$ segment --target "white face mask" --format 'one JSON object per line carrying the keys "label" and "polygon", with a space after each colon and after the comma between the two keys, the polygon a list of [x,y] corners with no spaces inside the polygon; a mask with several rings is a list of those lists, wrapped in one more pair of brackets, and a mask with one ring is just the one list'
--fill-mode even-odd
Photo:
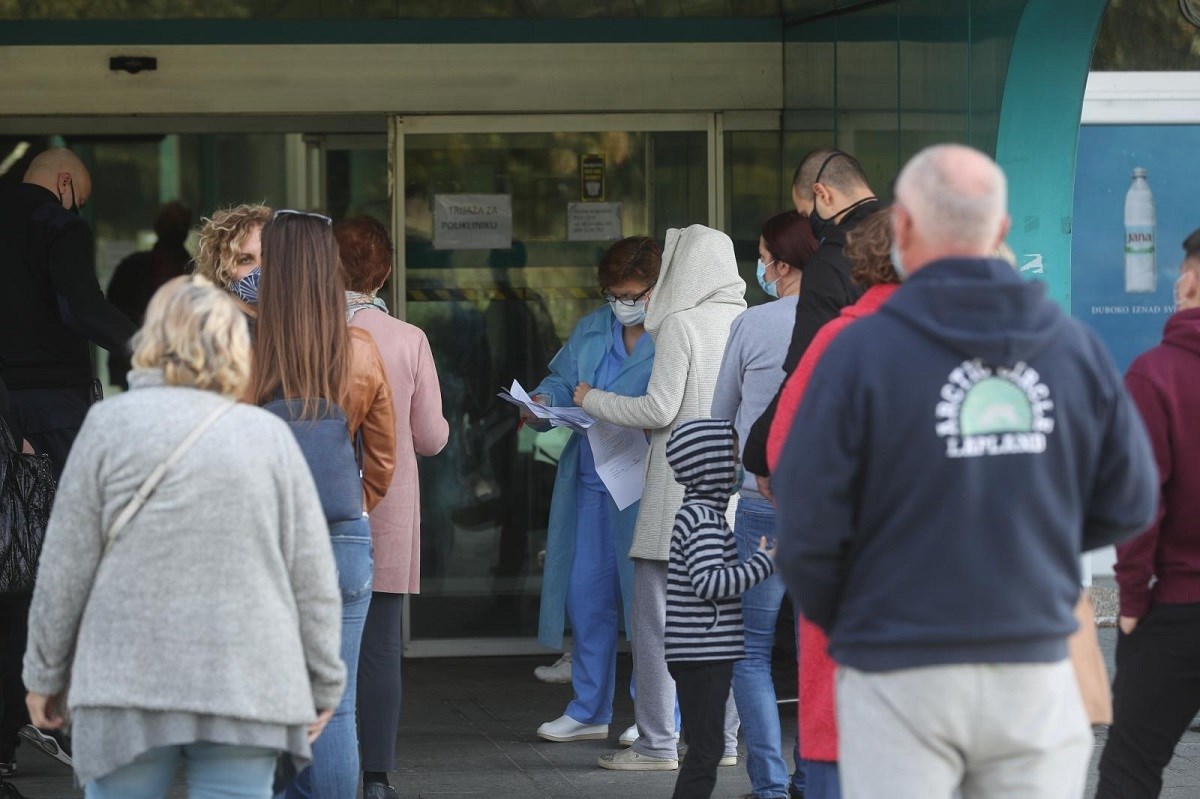
{"label": "white face mask", "polygon": [[614,315],[621,324],[626,327],[632,327],[644,323],[646,315],[646,300],[640,300],[631,306],[615,301],[609,303]]}
{"label": "white face mask", "polygon": [[891,262],[896,273],[902,283],[907,277],[907,273],[904,268],[901,254],[896,244],[892,243],[890,250],[890,256]]}

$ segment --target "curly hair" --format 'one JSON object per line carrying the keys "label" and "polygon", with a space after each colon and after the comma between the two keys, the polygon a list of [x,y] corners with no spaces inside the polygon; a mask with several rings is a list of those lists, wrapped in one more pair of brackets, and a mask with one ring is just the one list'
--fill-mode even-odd
{"label": "curly hair", "polygon": [[237,255],[253,229],[265,225],[271,218],[271,209],[261,204],[243,204],[215,212],[210,218],[203,218],[199,236],[198,248],[194,260],[195,273],[204,277],[219,286],[227,288],[232,281],[237,265]]}
{"label": "curly hair", "polygon": [[386,227],[376,219],[364,214],[340,222],[334,228],[334,234],[338,244],[342,274],[348,290],[370,294],[378,290],[392,272],[393,245]]}
{"label": "curly hair", "polygon": [[245,318],[229,295],[201,276],[193,275],[172,279],[156,292],[148,305],[143,326],[134,337],[132,365],[139,369],[156,368],[162,370],[167,385],[189,387],[216,392],[229,397],[240,397],[249,381],[251,366],[251,350],[248,328]]}
{"label": "curly hair", "polygon": [[892,264],[890,252],[892,238],[890,209],[885,208],[872,214],[849,233],[844,251],[851,264],[851,279],[858,287],[867,288],[875,285],[901,282]]}

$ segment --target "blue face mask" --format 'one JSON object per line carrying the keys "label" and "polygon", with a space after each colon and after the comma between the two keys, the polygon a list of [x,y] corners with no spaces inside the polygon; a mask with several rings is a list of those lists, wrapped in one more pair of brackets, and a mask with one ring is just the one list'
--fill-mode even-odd
{"label": "blue face mask", "polygon": [[255,268],[243,278],[232,282],[229,286],[229,291],[241,300],[252,307],[257,305],[259,296],[259,286],[261,278],[261,268]]}
{"label": "blue face mask", "polygon": [[774,261],[769,264],[765,264],[760,258],[757,262],[757,279],[760,286],[767,295],[772,298],[778,298],[778,283],[781,278],[777,278],[775,281],[767,282],[765,276],[767,267],[776,262]]}

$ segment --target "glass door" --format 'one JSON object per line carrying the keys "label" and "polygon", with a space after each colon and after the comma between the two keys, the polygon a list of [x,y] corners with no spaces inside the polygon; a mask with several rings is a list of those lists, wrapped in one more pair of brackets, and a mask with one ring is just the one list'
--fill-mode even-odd
{"label": "glass door", "polygon": [[559,431],[542,434],[518,426],[516,411],[495,395],[514,380],[531,389],[545,375],[548,363],[581,316],[600,305],[595,276],[599,258],[614,240],[633,235],[663,236],[667,228],[702,223],[717,226],[714,114],[645,116],[497,117],[396,117],[391,123],[394,229],[403,232],[403,247],[397,246],[396,308],[430,337],[452,435],[444,453],[421,462],[422,520],[422,592],[410,600],[407,651],[410,655],[527,653],[535,648],[546,527],[558,456],[566,442]]}

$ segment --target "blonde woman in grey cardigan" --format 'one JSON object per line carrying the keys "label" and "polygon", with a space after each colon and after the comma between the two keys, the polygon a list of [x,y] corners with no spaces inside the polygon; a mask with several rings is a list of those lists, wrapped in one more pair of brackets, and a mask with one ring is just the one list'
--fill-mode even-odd
{"label": "blonde woman in grey cardigan", "polygon": [[[341,602],[326,522],[308,467],[288,426],[270,413],[248,405],[234,405],[248,381],[250,353],[246,322],[231,299],[201,277],[180,277],[167,284],[153,297],[135,344],[129,392],[92,407],[67,462],[48,529],[31,611],[24,677],[33,724],[52,729],[63,726],[65,708],[72,713],[75,769],[89,799],[159,799],[165,796],[180,762],[184,762],[192,797],[270,797],[276,756],[283,751],[303,760],[342,694],[346,675],[339,655]],[[145,503],[114,536],[113,525],[147,477],[176,451],[182,452]],[[178,447],[205,421],[210,423],[186,450]]]}
{"label": "blonde woman in grey cardigan", "polygon": [[[600,767],[626,771],[673,770],[678,768],[674,683],[667,670],[664,643],[666,619],[667,567],[674,519],[685,494],[666,459],[666,444],[675,427],[688,420],[708,417],[728,334],[733,321],[745,308],[745,283],[739,275],[732,242],[725,234],[698,224],[682,230],[667,231],[659,278],[647,302],[646,330],[655,341],[656,355],[646,395],[630,398],[579,384],[574,401],[598,419],[620,426],[647,429],[652,433],[641,503],[630,554],[635,570],[631,613],[634,672],[637,688],[635,703],[636,732],[630,729],[620,741],[631,749],[599,757]],[[736,712],[730,705],[724,765],[736,764]]]}

